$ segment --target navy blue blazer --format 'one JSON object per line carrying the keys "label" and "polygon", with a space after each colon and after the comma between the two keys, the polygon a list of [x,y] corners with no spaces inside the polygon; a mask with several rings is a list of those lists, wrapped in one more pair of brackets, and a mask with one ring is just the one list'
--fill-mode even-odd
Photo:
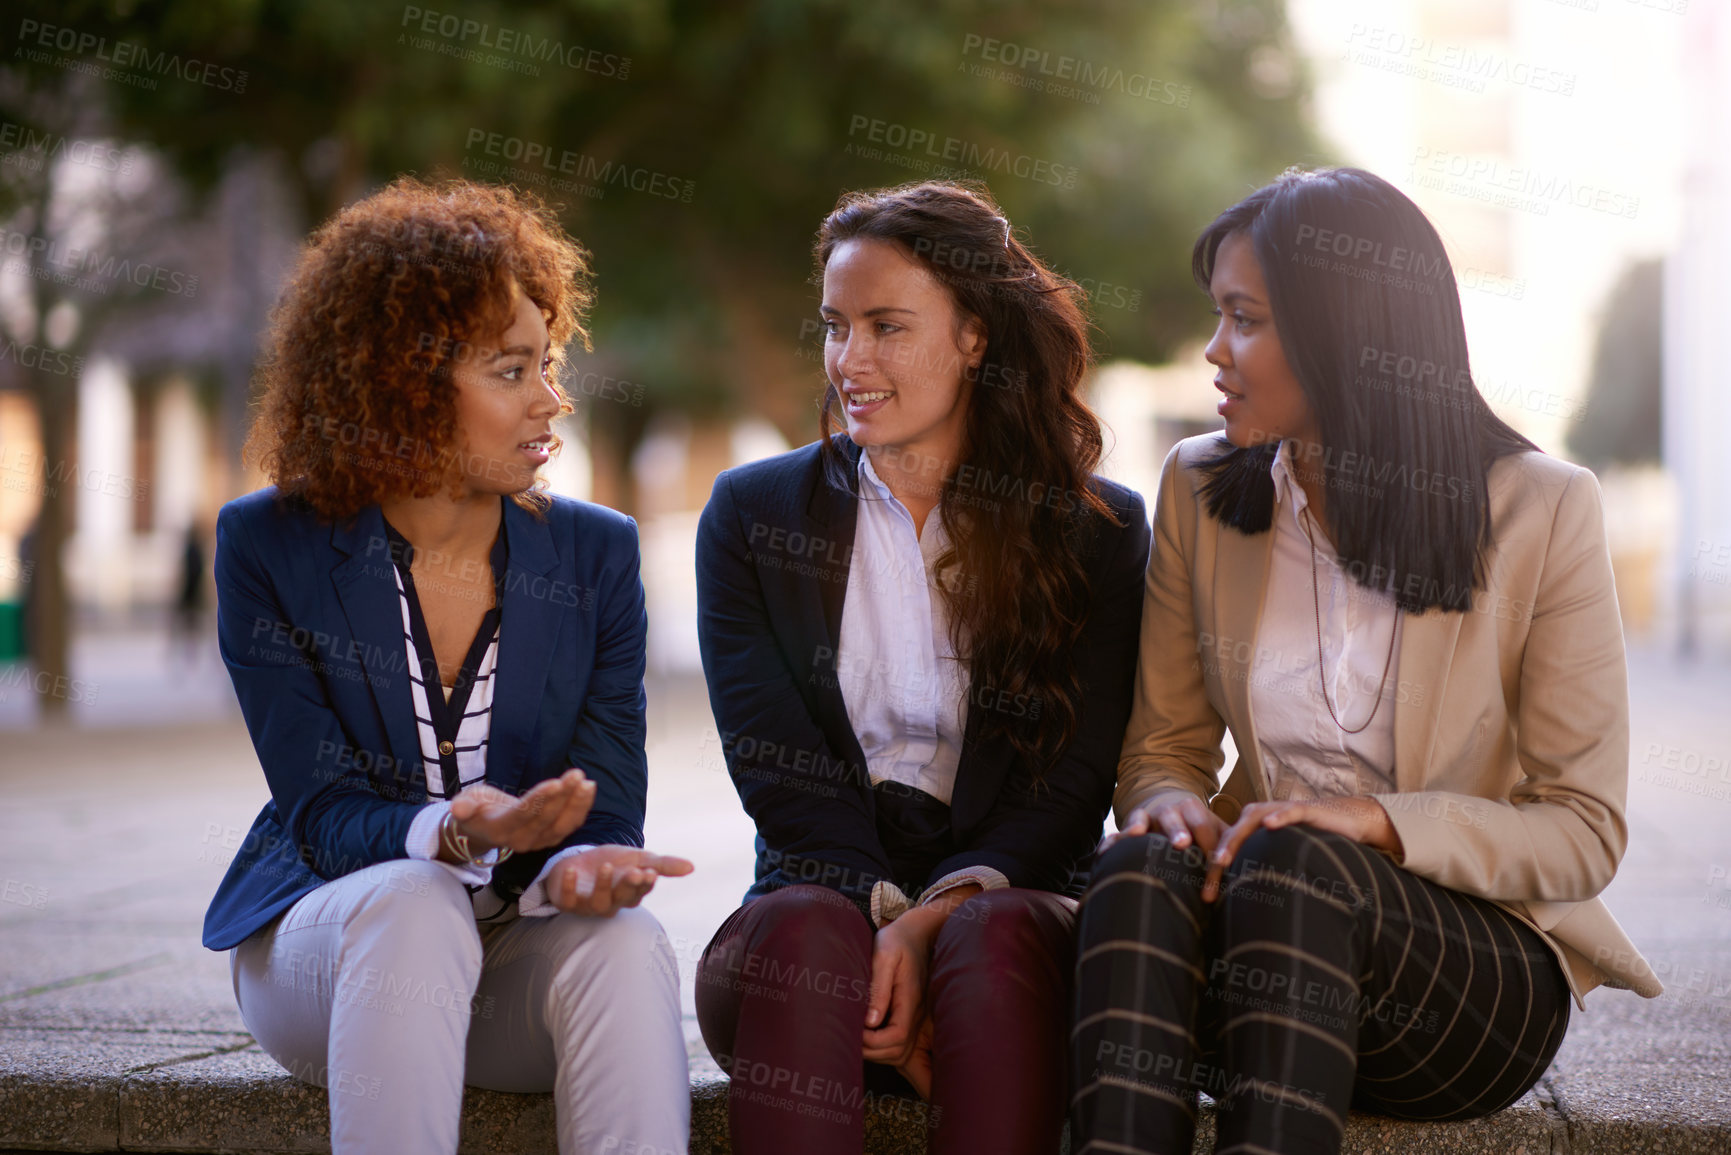
{"label": "navy blue blazer", "polygon": [[[1134,491],[1098,478],[1100,493],[1124,525],[1117,528],[1098,518],[1088,559],[1092,606],[1074,652],[1082,687],[1080,728],[1038,790],[1029,789],[1006,736],[982,740],[979,726],[988,708],[1015,710],[1015,703],[977,700],[986,690],[973,686],[942,856],[924,867],[922,880],[905,877],[906,860],[894,865],[880,835],[881,790],[874,791],[840,691],[835,662],[858,508],[856,468],[844,478],[827,478],[817,442],[795,451],[720,473],[700,521],[697,548],[699,639],[710,698],[730,776],[758,829],[756,877],[746,900],[792,884],[815,883],[840,891],[865,911],[878,880],[925,886],[965,866],[991,866],[1004,874],[1012,886],[1079,895],[1110,806],[1133,691],[1150,535],[1143,499]],[[853,467],[859,448],[843,436],[836,441]]]}
{"label": "navy blue blazer", "polygon": [[[375,863],[406,857],[406,835],[416,811],[428,801],[396,588],[382,514],[375,504],[343,523],[322,522],[302,500],[280,499],[274,486],[229,502],[219,514],[215,565],[220,648],[271,794],[233,858],[205,916],[203,943],[215,951],[235,946],[322,883]],[[545,520],[502,498],[508,562],[501,598],[500,641],[485,777],[490,784],[516,794],[575,765],[597,783],[597,799],[586,821],[563,844],[641,844],[646,796],[644,667],[646,624],[635,522],[603,507],[554,496]],[[496,890],[519,895],[556,848],[515,856],[493,871]]]}

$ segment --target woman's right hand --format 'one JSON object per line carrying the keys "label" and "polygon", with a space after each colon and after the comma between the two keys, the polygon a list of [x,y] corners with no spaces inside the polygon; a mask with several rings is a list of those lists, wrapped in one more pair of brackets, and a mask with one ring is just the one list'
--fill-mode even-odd
{"label": "woman's right hand", "polygon": [[558,777],[544,780],[519,797],[481,781],[466,788],[451,802],[451,812],[458,832],[468,838],[471,851],[479,856],[499,847],[520,854],[557,845],[584,822],[596,797],[596,784],[574,767]]}
{"label": "woman's right hand", "polygon": [[1188,849],[1194,842],[1205,854],[1212,855],[1228,827],[1196,794],[1179,788],[1155,793],[1133,809],[1120,831],[1106,835],[1101,844],[1103,850],[1121,837],[1142,835],[1153,831],[1163,833],[1176,850]]}

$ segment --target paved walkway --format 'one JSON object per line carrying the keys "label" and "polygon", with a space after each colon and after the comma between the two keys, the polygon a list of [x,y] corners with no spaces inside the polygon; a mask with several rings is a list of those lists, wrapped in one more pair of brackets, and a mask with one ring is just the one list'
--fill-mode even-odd
{"label": "paved walkway", "polygon": [[[226,1036],[244,1037],[223,957],[202,949],[198,940],[205,905],[268,792],[237,710],[230,718],[165,727],[115,725],[0,732],[0,782],[9,805],[0,810],[0,1051],[10,1060],[32,1049],[58,1053],[69,1037],[106,1048],[138,1048],[134,1062],[155,1062],[222,1045]],[[689,878],[662,880],[648,903],[664,924],[681,963],[683,1000],[689,1015],[695,964],[710,936],[750,883],[752,827],[725,776],[701,681],[687,678],[655,686],[649,745],[652,774],[646,835],[650,847],[683,854],[701,865]],[[710,1064],[700,1040],[692,1057]]]}
{"label": "paved walkway", "polygon": [[[57,729],[0,730],[0,922],[0,1147],[59,1147],[79,1140],[55,1128],[65,1104],[37,1095],[44,1076],[64,1091],[80,1079],[163,1070],[224,1051],[252,1055],[263,1072],[270,1061],[253,1053],[233,1003],[224,958],[200,948],[202,912],[236,843],[266,794],[239,716],[210,693],[211,679],[194,678],[189,722],[137,725],[137,715],[168,716],[168,689],[137,676],[137,701],[117,691]],[[1637,652],[1630,661],[1635,706],[1628,855],[1606,898],[1669,988],[1657,1001],[1605,989],[1589,997],[1551,1071],[1525,1107],[1543,1134],[1533,1150],[1731,1151],[1731,665],[1680,666],[1660,655]],[[693,969],[703,946],[749,882],[752,832],[727,779],[700,681],[684,678],[651,683],[649,845],[693,858],[699,871],[688,879],[664,880],[647,904],[666,926],[680,959],[694,1074],[716,1073],[690,1019]],[[1483,1151],[1508,1150],[1488,1135]]]}

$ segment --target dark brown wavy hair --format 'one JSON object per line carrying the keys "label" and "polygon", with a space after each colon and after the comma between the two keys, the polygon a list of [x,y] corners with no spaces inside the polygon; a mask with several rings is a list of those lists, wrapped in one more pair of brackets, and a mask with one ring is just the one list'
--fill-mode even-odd
{"label": "dark brown wavy hair", "polygon": [[[510,326],[513,281],[539,308],[550,333],[550,380],[569,413],[572,403],[557,382],[566,347],[574,337],[590,347],[583,319],[593,299],[586,251],[564,232],[553,212],[530,193],[462,180],[431,184],[407,176],[339,212],[311,236],[273,312],[255,385],[260,399],[243,456],[263,468],[285,497],[300,497],[327,520],[340,520],[386,498],[458,492],[462,450],[455,412],[454,365]],[[512,498],[535,514],[546,510],[544,482]]]}
{"label": "dark brown wavy hair", "polygon": [[[983,363],[965,374],[969,393],[961,460],[945,473],[938,509],[951,545],[934,563],[957,654],[967,663],[972,686],[1033,704],[1025,717],[987,710],[983,732],[1004,735],[1037,783],[1076,733],[1082,709],[1080,681],[1071,655],[1086,618],[1090,594],[1084,558],[1103,519],[1120,525],[1091,477],[1103,451],[1100,423],[1078,392],[1092,359],[1082,288],[1045,266],[1017,237],[985,185],[926,181],[890,189],[846,193],[820,227],[814,250],[818,280],[835,249],[846,241],[866,239],[892,243],[917,260],[946,287],[961,314],[978,322],[987,338]],[[819,411],[824,450],[831,480],[851,486],[834,434],[845,430],[837,388],[830,383]]]}

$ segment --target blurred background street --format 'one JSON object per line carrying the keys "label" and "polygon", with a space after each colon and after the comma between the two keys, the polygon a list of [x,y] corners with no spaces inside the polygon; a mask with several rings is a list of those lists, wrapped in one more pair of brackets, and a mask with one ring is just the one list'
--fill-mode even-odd
{"label": "blurred background street", "polygon": [[841,191],[939,175],[983,179],[1039,253],[1087,291],[1100,357],[1088,395],[1110,431],[1105,472],[1151,496],[1166,448],[1220,424],[1201,345],[1212,318],[1188,271],[1189,244],[1214,213],[1291,165],[1358,163],[1397,183],[1436,222],[1454,261],[1479,389],[1501,415],[1543,447],[1600,473],[1629,635],[1677,655],[1731,653],[1731,464],[1715,442],[1731,415],[1718,367],[1720,320],[1731,311],[1731,13],[1685,0],[1177,0],[1153,4],[876,4],[475,3],[460,13],[368,0],[222,6],[15,3],[0,37],[0,726],[62,714],[78,726],[106,690],[91,646],[152,650],[209,609],[213,519],[223,503],[266,480],[241,454],[260,330],[300,242],[329,214],[403,172],[511,182],[546,197],[595,256],[594,351],[574,350],[563,381],[577,408],[559,424],[567,448],[543,471],[554,491],[609,504],[639,519],[652,620],[651,672],[695,672],[694,523],[718,470],[811,441],[823,373],[809,249],[815,227]]}
{"label": "blurred background street", "polygon": [[[5,739],[7,757],[35,772],[10,778],[0,824],[0,1075],[24,1069],[107,1072],[178,1063],[225,1051],[256,1052],[234,1006],[225,956],[204,950],[197,941],[205,904],[266,793],[243,724],[216,687],[174,727],[139,720],[163,703],[137,647],[117,648],[105,657],[119,690],[99,700],[88,728],[16,731]],[[1731,925],[1731,852],[1724,833],[1731,815],[1731,752],[1722,711],[1731,697],[1731,662],[1700,663],[1685,670],[1663,655],[1639,649],[1630,657],[1634,698],[1629,851],[1605,898],[1668,988],[1651,1003],[1628,992],[1601,990],[1578,1013],[1546,1087],[1560,1097],[1589,1079],[1594,1108],[1647,1121],[1659,1100],[1723,1122],[1731,1113]],[[703,947],[750,882],[752,829],[723,770],[700,678],[677,676],[650,680],[648,845],[694,859],[696,874],[660,882],[645,904],[661,920],[679,963],[692,1071],[717,1074],[693,1019],[693,975]]]}
{"label": "blurred background street", "polygon": [[695,523],[717,471],[813,440],[823,367],[809,244],[840,192],[941,175],[984,179],[1033,248],[1088,292],[1100,355],[1088,395],[1109,429],[1104,472],[1152,497],[1167,448],[1220,424],[1201,344],[1213,320],[1188,271],[1191,240],[1217,212],[1291,165],[1360,164],[1395,182],[1427,212],[1450,247],[1480,391],[1508,421],[1547,451],[1594,468],[1603,488],[1635,700],[1628,855],[1606,898],[1670,989],[1652,1008],[1623,992],[1594,995],[1557,1064],[1556,1093],[1586,1073],[1627,1090],[1636,1116],[1655,1062],[1725,1118],[1731,1026],[1731,457],[1721,449],[1731,410],[1720,361],[1731,287],[1731,9],[1713,0],[1186,0],[978,5],[961,0],[469,3],[442,11],[380,0],[268,0],[255,4],[26,0],[0,14],[0,1045],[0,1053],[133,1067],[246,1046],[222,959],[197,944],[203,908],[266,791],[215,647],[211,528],[222,504],[265,483],[242,456],[260,331],[300,243],[317,223],[401,173],[510,182],[542,194],[595,257],[594,351],[574,350],[563,381],[577,408],[558,426],[567,448],[543,471],[555,492],[609,504],[639,520],[649,611],[650,846],[696,860],[696,876],[663,882],[650,900],[680,957],[688,1012],[696,956],[750,881],[752,831],[725,773],[698,666],[693,568]]}

